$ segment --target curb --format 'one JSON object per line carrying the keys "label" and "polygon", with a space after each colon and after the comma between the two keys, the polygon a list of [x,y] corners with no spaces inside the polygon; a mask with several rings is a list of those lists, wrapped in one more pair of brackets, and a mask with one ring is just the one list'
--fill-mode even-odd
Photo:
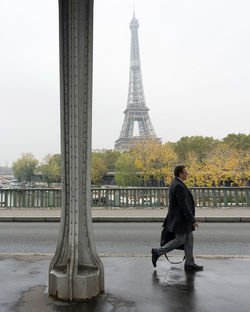
{"label": "curb", "polygon": [[[0,254],[0,258],[3,257],[3,258],[14,257],[32,257],[37,258],[52,259],[52,258],[54,254],[52,253],[5,253],[1,252]],[[216,259],[238,259],[236,258],[245,259],[250,259],[250,255],[222,255],[216,254],[212,255],[206,254],[195,254],[194,256],[195,258]],[[152,258],[151,254],[118,254],[98,253],[99,257],[107,258],[108,257],[116,258],[117,257],[126,257],[131,258],[129,257],[148,258]],[[179,257],[179,254],[172,254],[167,256],[170,258]]]}
{"label": "curb", "polygon": [[[92,221],[96,223],[101,222],[105,223],[106,222],[125,222],[123,223],[130,222],[164,222],[165,217],[158,217],[148,216],[144,217],[138,216],[139,217],[133,216],[132,217],[126,216],[105,216],[101,217],[92,217]],[[31,216],[21,217],[13,217],[5,216],[0,217],[0,222],[60,222],[60,217],[52,217],[54,216],[46,217],[47,216],[41,217],[35,217]],[[248,216],[235,217],[235,216],[210,216],[206,217],[196,217],[197,221],[202,223],[205,222],[250,222],[250,217]]]}

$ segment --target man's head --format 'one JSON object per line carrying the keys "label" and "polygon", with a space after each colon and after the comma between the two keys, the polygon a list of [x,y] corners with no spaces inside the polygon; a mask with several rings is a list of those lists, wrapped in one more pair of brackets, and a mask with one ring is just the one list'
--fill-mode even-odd
{"label": "man's head", "polygon": [[187,171],[187,170],[184,165],[177,165],[176,167],[175,165],[174,172],[175,177],[177,177],[183,180],[183,181],[187,179],[188,172]]}

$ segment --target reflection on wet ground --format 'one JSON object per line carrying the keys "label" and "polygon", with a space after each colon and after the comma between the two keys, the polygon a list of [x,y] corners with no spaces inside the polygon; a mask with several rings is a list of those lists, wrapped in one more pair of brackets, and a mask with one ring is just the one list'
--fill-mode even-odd
{"label": "reflection on wet ground", "polygon": [[250,298],[249,294],[250,282],[250,259],[197,259],[198,264],[204,265],[205,270],[201,272],[185,272],[183,264],[171,265],[164,259],[159,259],[156,270],[152,266],[150,257],[102,257],[105,269],[105,292],[96,298],[86,301],[71,303],[56,300],[48,296],[47,284],[49,260],[30,257],[0,257],[0,274],[1,278],[0,295],[1,312],[13,311],[20,312],[44,312],[48,311],[67,312],[79,311],[102,312],[153,312],[177,312],[181,311],[204,312],[212,311],[249,312]]}
{"label": "reflection on wet ground", "polygon": [[190,291],[194,290],[195,274],[196,276],[197,272],[187,271],[183,271],[183,269],[179,267],[172,267],[168,270],[167,270],[166,274],[159,273],[155,270],[153,273],[152,278],[153,283],[155,286],[164,287],[176,287],[180,289]]}

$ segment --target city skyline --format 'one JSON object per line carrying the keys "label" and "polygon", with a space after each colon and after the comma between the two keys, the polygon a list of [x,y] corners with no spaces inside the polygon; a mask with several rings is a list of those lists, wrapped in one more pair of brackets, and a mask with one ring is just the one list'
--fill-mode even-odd
{"label": "city skyline", "polygon": [[[195,135],[210,136],[220,139],[231,133],[249,133],[250,73],[249,55],[250,49],[249,37],[250,31],[250,23],[248,16],[250,5],[246,0],[217,1],[213,0],[205,3],[197,0],[185,1],[147,1],[95,0],[94,39],[93,106],[93,149],[104,148],[111,149],[120,131],[123,119],[122,111],[126,108],[129,58],[130,33],[128,26],[133,10],[133,2],[141,26],[139,30],[144,88],[151,119],[158,137],[162,137],[163,142],[176,141],[182,137]],[[59,72],[58,43],[58,13],[57,2],[46,0],[42,2],[27,0],[20,2],[3,0],[0,4],[0,24],[2,43],[0,54],[2,73],[0,99],[1,113],[0,139],[1,143],[0,166],[11,165],[22,153],[31,152],[40,160],[48,153],[60,153]]]}

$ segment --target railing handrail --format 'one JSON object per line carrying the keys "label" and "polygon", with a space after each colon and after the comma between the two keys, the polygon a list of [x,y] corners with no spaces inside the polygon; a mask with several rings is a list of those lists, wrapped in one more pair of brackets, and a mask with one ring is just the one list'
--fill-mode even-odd
{"label": "railing handrail", "polygon": [[[106,188],[99,187],[101,188],[93,187],[95,188],[91,188],[91,190],[103,190],[107,189],[112,190],[125,190],[143,189],[164,189],[168,190],[170,188],[168,187],[104,187]],[[224,187],[187,187],[190,189],[249,189],[250,191],[250,186],[232,187],[226,187],[222,186]]]}
{"label": "railing handrail", "polygon": [[[123,190],[146,189],[167,189],[167,191],[169,187],[92,187],[91,190],[106,190],[104,189],[113,190]],[[50,191],[57,190],[61,191],[61,188],[0,188],[0,191],[11,190],[19,191],[26,190],[33,190]],[[250,186],[240,186],[228,187],[222,186],[224,187],[187,187],[190,189],[233,189],[231,190],[238,189],[250,189]]]}
{"label": "railing handrail", "polygon": [[23,191],[27,190],[34,191],[38,190],[43,191],[51,191],[56,190],[54,191],[58,190],[61,191],[61,188],[0,188],[0,191],[10,190],[17,191]]}
{"label": "railing handrail", "polygon": [[[169,196],[168,187],[132,187],[126,188],[116,187],[94,188],[91,189],[92,195],[92,206],[103,207],[164,207],[168,206]],[[21,188],[5,189],[0,189],[0,206],[13,208],[17,207],[28,208],[38,207],[36,208],[51,207],[61,207],[61,188]],[[250,207],[250,186],[244,187],[190,187],[190,191],[192,192],[196,205],[204,207]]]}

